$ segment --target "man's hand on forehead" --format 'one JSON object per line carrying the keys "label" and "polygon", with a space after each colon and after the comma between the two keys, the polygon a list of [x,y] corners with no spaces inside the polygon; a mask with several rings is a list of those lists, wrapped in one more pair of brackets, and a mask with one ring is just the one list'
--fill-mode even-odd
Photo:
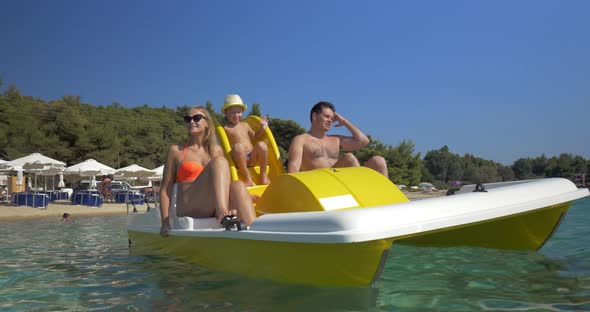
{"label": "man's hand on forehead", "polygon": [[333,120],[337,122],[338,123],[333,126],[338,127],[344,126],[342,122],[344,118],[340,115],[338,113],[334,113]]}

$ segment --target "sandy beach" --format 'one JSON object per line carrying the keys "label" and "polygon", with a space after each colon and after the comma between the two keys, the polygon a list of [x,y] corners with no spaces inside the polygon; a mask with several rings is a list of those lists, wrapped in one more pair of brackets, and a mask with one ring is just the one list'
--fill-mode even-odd
{"label": "sandy beach", "polygon": [[410,192],[406,191],[402,191],[405,196],[409,198],[407,199],[413,200],[417,200],[435,197],[445,196],[447,191],[448,190],[439,190],[435,191],[414,191]]}
{"label": "sandy beach", "polygon": [[[74,205],[68,200],[63,200],[50,203],[46,209],[34,208],[27,206],[16,206],[8,204],[0,204],[0,220],[12,220],[36,218],[47,218],[60,219],[64,213],[69,213],[73,219],[74,218],[89,216],[114,215],[126,215],[127,211],[127,207],[126,204],[111,203],[105,203],[100,207],[96,208],[80,205]],[[145,211],[148,207],[145,205],[136,205],[138,211]],[[153,208],[153,203],[149,205]],[[130,210],[134,207],[130,206]]]}
{"label": "sandy beach", "polygon": [[[69,213],[72,218],[107,215],[124,215],[128,212],[126,204],[108,203],[103,204],[101,207],[95,208],[87,206],[77,205],[72,205],[69,200],[61,200],[49,204],[46,209],[27,207],[29,206],[16,206],[9,204],[0,204],[0,220],[13,220],[37,218],[47,218],[60,219],[64,213]],[[445,191],[439,191],[421,192],[403,192],[411,200],[417,200],[445,195]],[[138,211],[146,211],[148,206],[144,205],[136,205]],[[154,207],[153,202],[149,206]]]}

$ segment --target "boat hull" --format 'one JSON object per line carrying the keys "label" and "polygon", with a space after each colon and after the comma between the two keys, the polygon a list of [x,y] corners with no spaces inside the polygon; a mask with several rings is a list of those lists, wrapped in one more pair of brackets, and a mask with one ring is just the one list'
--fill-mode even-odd
{"label": "boat hull", "polygon": [[221,229],[215,218],[198,219],[177,216],[174,204],[170,208],[171,229],[167,238],[159,237],[160,221],[159,211],[155,210],[145,213],[135,213],[128,215],[127,225],[133,251],[164,254],[180,258],[214,269],[256,278],[269,279],[289,283],[323,286],[348,286],[369,285],[377,278],[393,242],[424,246],[466,246],[518,250],[537,250],[548,240],[573,201],[589,195],[588,189],[577,189],[573,183],[564,179],[548,179],[489,184],[463,187],[457,195],[414,201],[409,201],[390,181],[371,169],[359,167],[353,168],[324,169],[276,176],[273,181],[263,192],[256,205],[259,217],[244,231]]}
{"label": "boat hull", "polygon": [[358,286],[371,284],[378,276],[392,244],[393,239],[383,239],[354,243],[336,243],[332,244],[283,242],[214,237],[169,236],[163,240],[158,234],[136,231],[129,231],[132,252],[139,255],[144,252],[152,253],[157,250],[164,254],[172,255],[181,259],[218,270],[255,278],[269,279],[281,282],[322,286]]}
{"label": "boat hull", "polygon": [[571,202],[560,204],[529,212],[497,219],[474,223],[464,226],[443,229],[397,241],[398,243],[416,246],[443,247],[458,246],[468,246],[512,250],[539,250],[552,235],[569,209]]}

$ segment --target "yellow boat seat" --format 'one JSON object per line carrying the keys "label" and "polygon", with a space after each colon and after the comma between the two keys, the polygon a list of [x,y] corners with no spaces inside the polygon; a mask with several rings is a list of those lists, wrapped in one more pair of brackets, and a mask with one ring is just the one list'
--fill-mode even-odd
{"label": "yellow boat seat", "polygon": [[[264,141],[268,148],[268,159],[267,174],[272,183],[274,178],[286,172],[281,159],[279,150],[271,130],[267,127],[264,135],[260,138],[251,143],[254,144],[259,141]],[[231,148],[229,140],[223,127],[216,123],[215,126],[218,139],[230,166],[232,181],[243,180],[239,173],[231,155]],[[250,193],[260,195],[265,187],[265,186],[260,185],[260,166],[253,166],[248,168],[252,179],[257,186],[249,188]],[[261,127],[261,120],[259,116],[247,116],[243,121],[248,123],[255,132]]]}

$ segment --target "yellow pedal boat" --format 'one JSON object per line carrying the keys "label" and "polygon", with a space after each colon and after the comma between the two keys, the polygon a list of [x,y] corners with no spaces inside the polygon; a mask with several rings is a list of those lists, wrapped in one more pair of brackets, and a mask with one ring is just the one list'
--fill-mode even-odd
{"label": "yellow pedal boat", "polygon": [[[222,230],[214,218],[200,219],[175,216],[175,209],[171,207],[172,229],[168,238],[159,237],[160,215],[156,208],[146,213],[132,213],[126,217],[132,252],[145,253],[164,253],[215,269],[251,277],[275,280],[283,282],[323,286],[354,286],[371,284],[378,278],[392,244],[409,244],[423,246],[467,246],[519,250],[537,250],[550,238],[573,201],[589,195],[588,189],[579,189],[569,180],[557,178],[467,186],[454,195],[410,202],[394,184],[373,170],[361,167],[355,168],[323,169],[290,174],[285,173],[272,133],[268,130],[264,139],[269,147],[269,168],[270,185],[250,188],[251,192],[261,196],[256,206],[258,217],[248,230]],[[218,137],[227,154],[231,150],[222,128],[218,127]],[[259,126],[259,118],[250,116],[246,120],[254,127]],[[232,169],[232,178],[239,179],[232,160],[228,156]],[[250,168],[253,175],[259,173],[259,168]]]}

